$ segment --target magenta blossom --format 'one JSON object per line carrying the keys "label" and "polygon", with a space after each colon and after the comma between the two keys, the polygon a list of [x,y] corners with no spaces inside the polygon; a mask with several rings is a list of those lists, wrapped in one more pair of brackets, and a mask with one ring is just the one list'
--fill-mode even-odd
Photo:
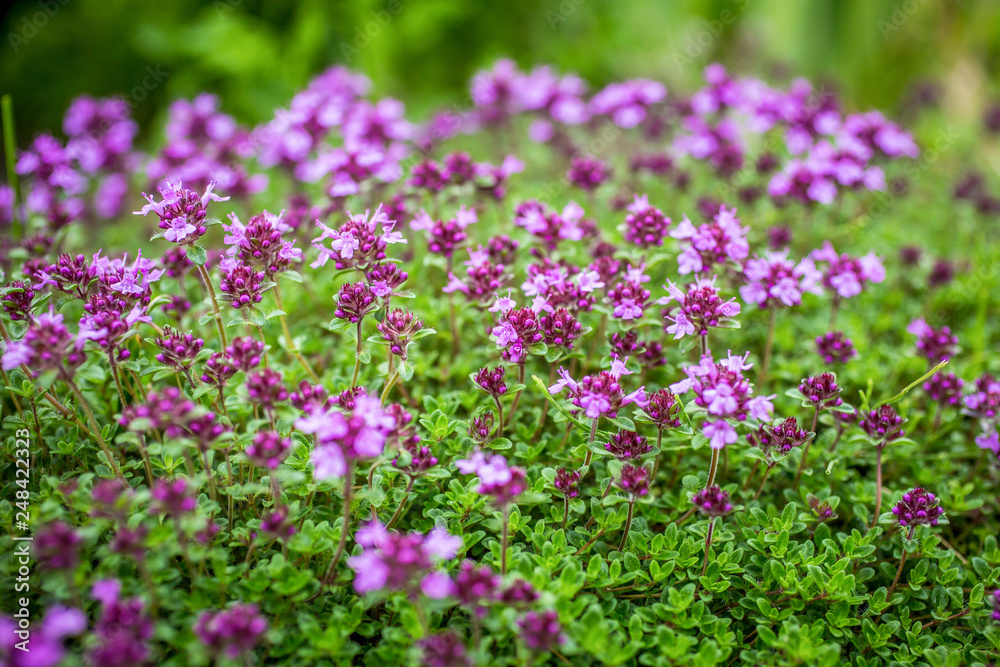
{"label": "magenta blossom", "polygon": [[680,274],[708,272],[716,265],[725,263],[729,260],[740,264],[748,256],[749,246],[746,238],[747,228],[741,226],[735,210],[722,206],[712,222],[695,227],[685,215],[680,224],[671,232],[671,236],[681,241],[682,252],[678,259]]}
{"label": "magenta blossom", "polygon": [[314,468],[313,476],[316,481],[342,477],[347,473],[347,465],[350,461],[375,458],[383,452],[388,436],[395,425],[395,420],[384,411],[378,399],[364,394],[359,394],[354,400],[353,409],[346,413],[334,408],[316,408],[295,422],[295,426],[300,432],[315,435],[316,445],[311,455]]}
{"label": "magenta blossom", "polygon": [[[348,221],[335,230],[322,223],[316,222],[322,233],[312,241],[312,246],[319,251],[319,257],[310,265],[314,268],[322,267],[332,258],[337,269],[359,268],[365,271],[386,258],[387,245],[406,242],[401,233],[393,230],[395,223],[380,206],[373,213],[367,210],[364,214],[353,215],[348,212]],[[331,241],[328,247],[324,244],[327,240]]]}
{"label": "magenta blossom", "polygon": [[588,419],[597,419],[602,416],[614,419],[621,407],[633,403],[642,408],[648,403],[645,388],[641,387],[633,392],[626,394],[619,383],[621,376],[632,373],[626,367],[627,359],[612,361],[611,370],[587,376],[578,381],[572,379],[566,369],[559,367],[560,380],[550,387],[549,391],[554,394],[559,393],[564,389],[568,389],[569,397],[572,404],[581,409]]}
{"label": "magenta blossom", "polygon": [[382,591],[389,592],[402,591],[414,598],[420,591],[429,598],[438,599],[447,597],[455,593],[455,584],[448,575],[436,568],[438,563],[455,558],[462,546],[462,539],[450,534],[442,527],[435,527],[426,535],[415,532],[402,534],[388,531],[377,521],[357,530],[356,540],[363,549],[361,554],[347,559],[348,566],[355,571],[354,589],[360,594]]}
{"label": "magenta blossom", "polygon": [[830,242],[826,241],[821,249],[814,250],[808,257],[815,262],[826,264],[818,267],[822,272],[823,285],[835,291],[838,298],[851,298],[861,293],[866,283],[882,283],[886,275],[881,259],[873,253],[857,258],[837,253]]}
{"label": "magenta blossom", "polygon": [[486,455],[480,451],[476,451],[467,459],[459,459],[455,461],[456,466],[462,474],[475,474],[479,477],[480,483],[477,492],[483,495],[491,496],[498,506],[506,506],[527,489],[526,472],[521,468],[508,465],[507,459],[503,456],[498,454]]}
{"label": "magenta blossom", "polygon": [[757,257],[747,260],[744,266],[744,277],[746,284],[739,289],[740,295],[746,303],[766,308],[782,305],[788,307],[799,305],[805,293],[821,294],[822,275],[811,260],[802,260],[797,265],[788,259],[788,249],[778,252],[767,252],[763,258]]}
{"label": "magenta blossom", "polygon": [[773,410],[771,400],[774,396],[752,396],[753,390],[742,372],[753,366],[745,361],[749,355],[737,356],[730,352],[727,359],[717,363],[708,355],[702,357],[698,365],[683,367],[688,378],[670,386],[670,390],[678,395],[693,390],[696,394],[694,403],[707,413],[709,420],[704,423],[701,432],[709,439],[711,448],[720,449],[737,441],[736,429],[726,420],[744,421],[749,417],[759,421],[770,421]]}
{"label": "magenta blossom", "polygon": [[710,279],[700,278],[688,286],[686,293],[670,280],[665,287],[669,296],[659,298],[658,303],[664,305],[677,304],[666,311],[665,318],[667,322],[665,329],[666,333],[672,334],[675,340],[680,339],[687,335],[707,336],[709,328],[726,326],[741,310],[740,305],[733,299],[724,302],[719,295],[719,290],[715,287],[716,277]]}
{"label": "magenta blossom", "polygon": [[159,228],[163,230],[163,237],[170,242],[181,244],[191,244],[207,232],[206,219],[206,207],[209,201],[228,201],[229,197],[221,197],[212,192],[215,182],[210,182],[202,195],[182,187],[179,181],[175,186],[168,181],[160,190],[162,200],[158,202],[150,195],[142,193],[149,203],[134,214],[146,216],[153,211],[159,218]]}

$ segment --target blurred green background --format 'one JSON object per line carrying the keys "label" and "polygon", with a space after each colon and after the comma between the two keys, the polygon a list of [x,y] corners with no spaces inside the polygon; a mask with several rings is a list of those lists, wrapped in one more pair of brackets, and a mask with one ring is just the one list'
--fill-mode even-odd
{"label": "blurred green background", "polygon": [[686,91],[698,84],[703,66],[717,59],[739,72],[780,79],[792,74],[835,83],[850,106],[897,110],[916,83],[929,80],[939,83],[944,107],[956,118],[976,119],[994,98],[1000,45],[1000,2],[937,0],[701,0],[686,2],[635,0],[512,0],[500,4],[478,0],[361,0],[342,2],[271,0],[227,0],[142,3],[126,0],[38,0],[15,3],[3,18],[4,45],[0,50],[0,90],[13,94],[21,144],[43,129],[59,129],[64,108],[76,94],[126,95],[147,137],[153,136],[170,100],[208,90],[222,95],[224,109],[248,124],[266,120],[314,75],[333,63],[346,63],[373,78],[377,94],[402,98],[417,119],[439,104],[462,100],[470,74],[501,56],[512,56],[523,66],[551,62],[563,70],[576,71],[596,85],[628,76],[654,76]]}

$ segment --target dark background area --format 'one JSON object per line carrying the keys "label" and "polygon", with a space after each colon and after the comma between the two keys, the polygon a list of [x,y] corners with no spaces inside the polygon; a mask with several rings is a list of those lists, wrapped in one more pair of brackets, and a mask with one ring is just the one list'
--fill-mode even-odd
{"label": "dark background area", "polygon": [[64,109],[77,94],[125,95],[146,137],[154,136],[170,100],[208,90],[221,96],[224,109],[248,124],[264,121],[317,73],[334,63],[345,63],[372,78],[376,93],[405,99],[412,117],[421,118],[436,105],[462,100],[470,75],[502,56],[514,57],[523,67],[546,62],[581,74],[596,86],[624,77],[649,76],[688,91],[699,82],[704,65],[717,60],[736,71],[778,80],[792,74],[835,83],[850,107],[898,109],[916,83],[929,80],[939,83],[944,107],[957,118],[978,118],[995,96],[995,66],[1000,55],[1000,1],[960,2],[949,0],[697,0],[683,3],[611,0],[509,0],[501,4],[478,0],[410,0],[339,2],[268,0],[137,2],[129,0],[38,0],[12,4],[3,17],[0,57],[0,91],[13,95],[20,144],[41,130],[58,130]]}

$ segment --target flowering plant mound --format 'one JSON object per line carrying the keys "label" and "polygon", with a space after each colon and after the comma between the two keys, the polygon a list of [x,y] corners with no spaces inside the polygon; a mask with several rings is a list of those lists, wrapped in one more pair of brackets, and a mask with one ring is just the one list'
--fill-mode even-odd
{"label": "flowering plant mound", "polygon": [[[470,104],[415,122],[398,99],[373,99],[366,77],[339,66],[324,72],[258,128],[242,126],[208,93],[167,109],[166,138],[140,151],[127,104],[84,97],[68,108],[63,135],[39,135],[10,165],[17,180],[0,189],[0,242],[3,415],[0,665],[372,665],[988,665],[1000,654],[1000,554],[996,534],[1000,418],[992,220],[967,202],[987,196],[984,176],[965,177],[953,194],[945,181],[966,152],[921,154],[922,140],[878,112],[854,111],[799,78],[785,87],[707,67],[703,88],[684,95],[644,78],[596,88],[547,66],[525,71],[505,59],[472,79]],[[139,229],[150,241],[122,246]]]}

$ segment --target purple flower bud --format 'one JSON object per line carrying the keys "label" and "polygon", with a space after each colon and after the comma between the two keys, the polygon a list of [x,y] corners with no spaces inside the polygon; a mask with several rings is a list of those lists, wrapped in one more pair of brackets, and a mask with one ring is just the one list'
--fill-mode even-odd
{"label": "purple flower bud", "polygon": [[710,517],[718,517],[726,515],[732,511],[733,507],[729,501],[729,493],[723,490],[718,485],[714,485],[701,490],[692,497],[692,502],[696,509],[702,513]]}

